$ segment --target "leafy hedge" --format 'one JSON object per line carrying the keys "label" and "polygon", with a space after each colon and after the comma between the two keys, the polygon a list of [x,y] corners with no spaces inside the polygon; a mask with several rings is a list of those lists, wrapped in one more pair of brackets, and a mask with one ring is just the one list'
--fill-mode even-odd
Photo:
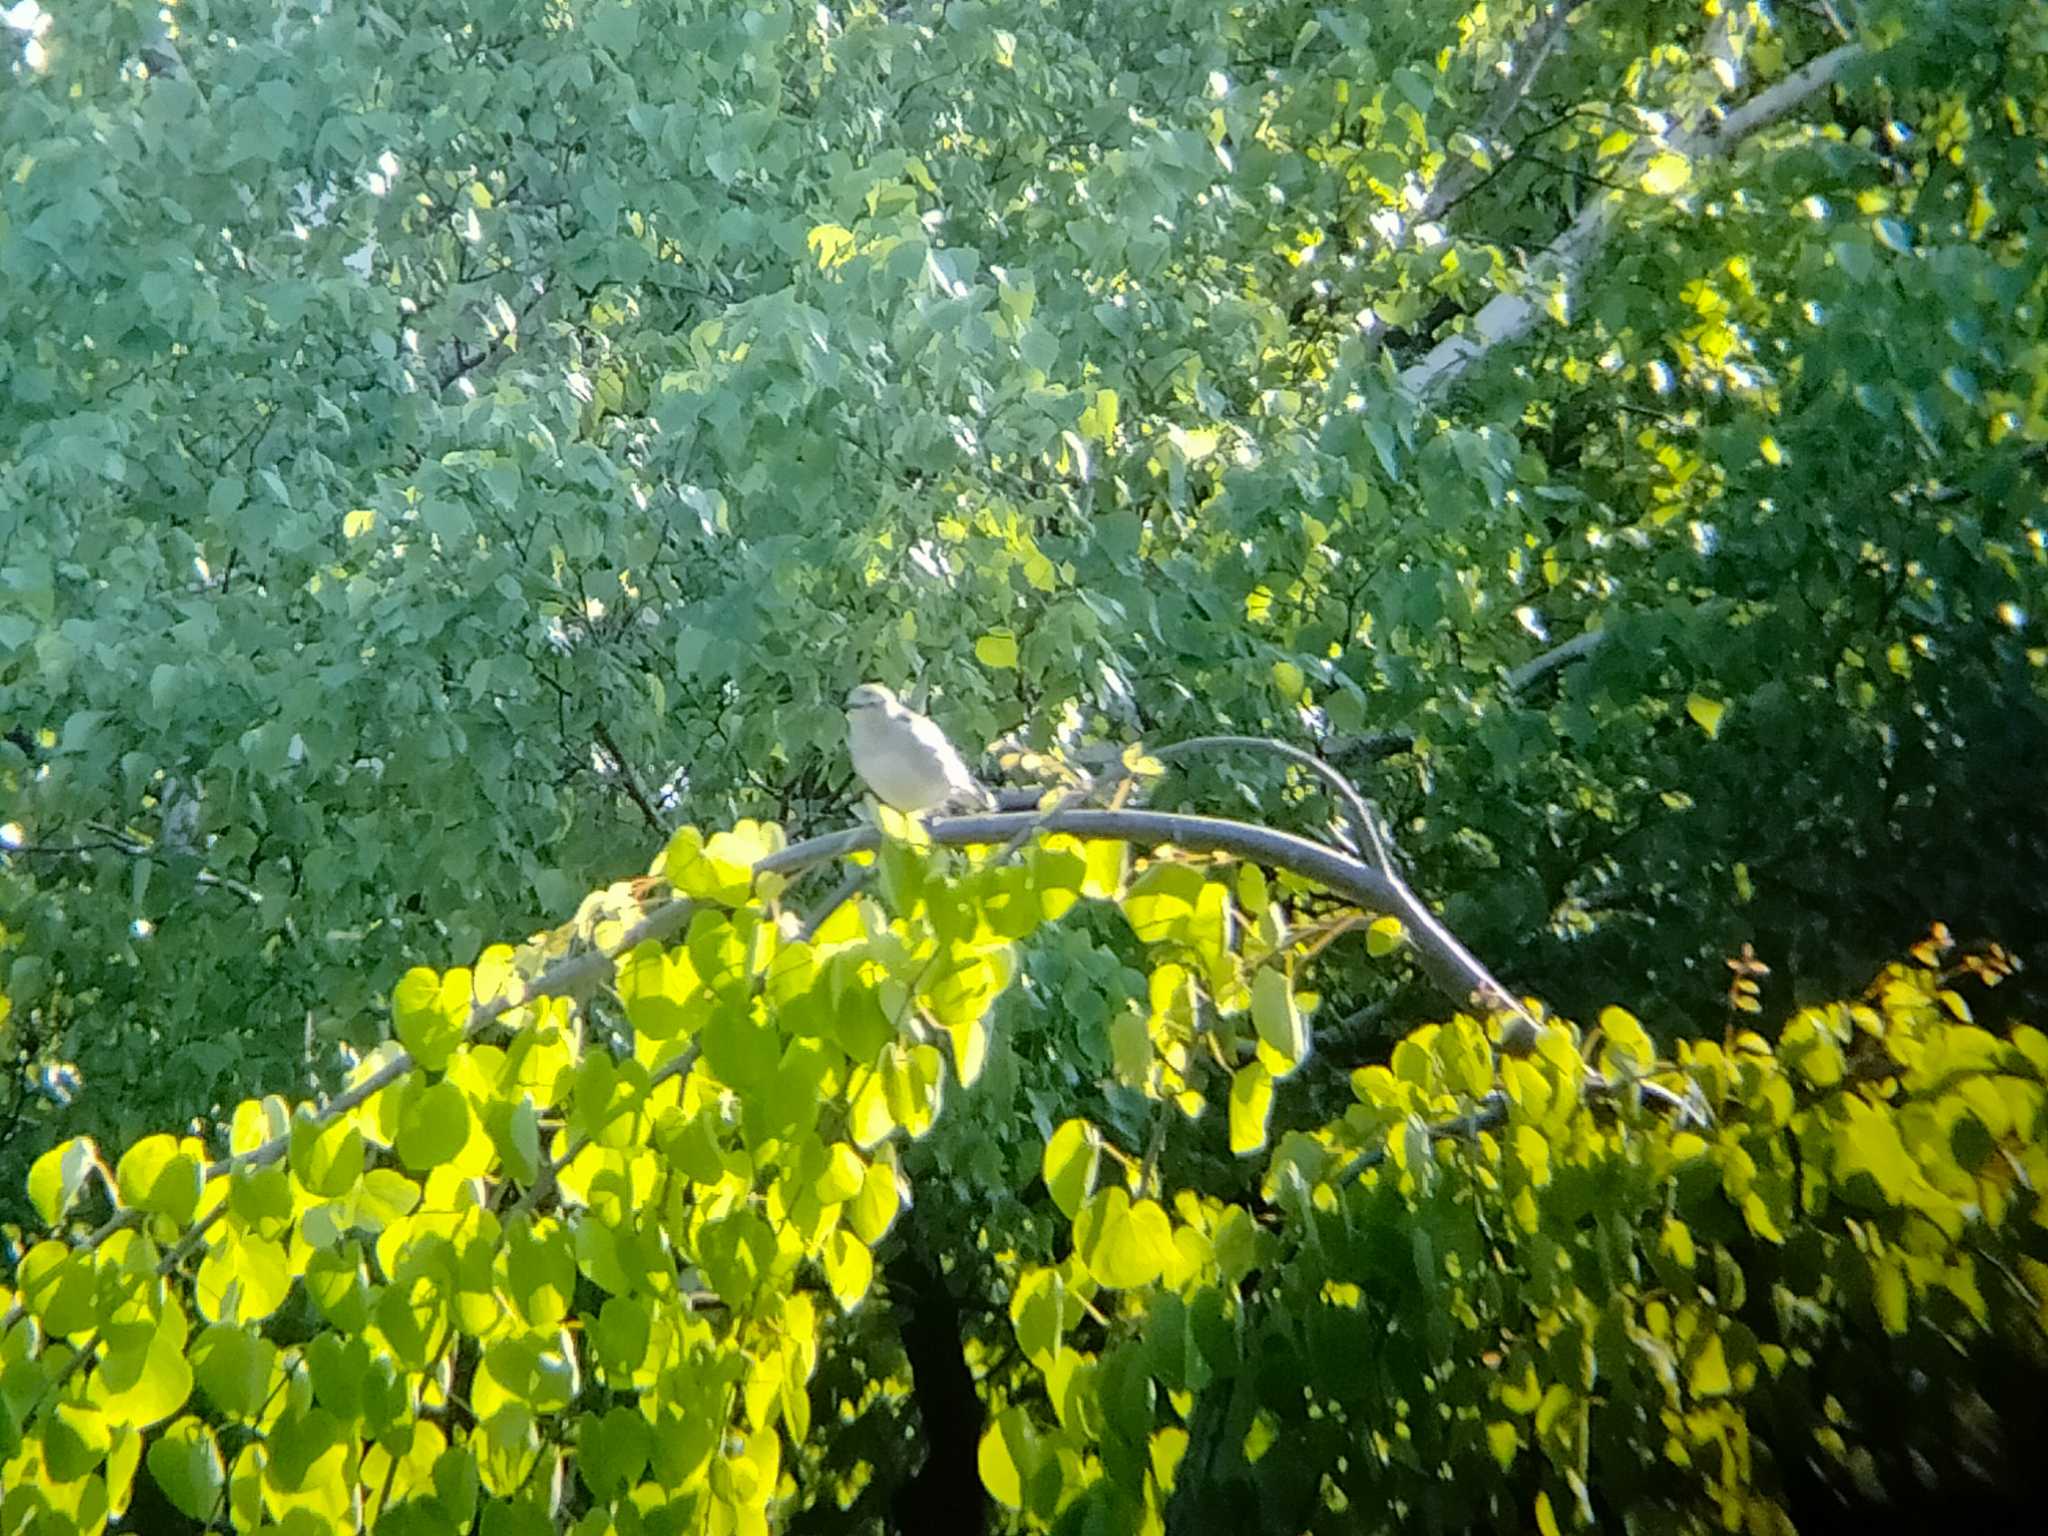
{"label": "leafy hedge", "polygon": [[[998,855],[866,834],[783,847],[779,830],[678,834],[646,883],[599,892],[575,923],[468,968],[408,973],[392,998],[394,1038],[358,1065],[346,1094],[322,1106],[253,1099],[203,1135],[156,1134],[108,1158],[83,1139],[36,1163],[30,1193],[46,1230],[23,1239],[0,1308],[0,1531],[97,1530],[127,1524],[397,1532],[870,1530],[921,1470],[912,1447],[864,1430],[913,1401],[933,1458],[964,1432],[996,1519],[1013,1530],[1782,1529],[1826,1498],[1908,1497],[1891,1417],[1923,1360],[2041,1361],[2048,1254],[2048,1036],[2025,1026],[1999,1037],[1971,1024],[1967,989],[1998,980],[2000,952],[1956,958],[1938,934],[1858,999],[1661,1054],[1643,1024],[1619,1008],[1590,1030],[1544,1018],[1532,1041],[1457,1015],[1350,1075],[1354,1102],[1322,1125],[1269,1135],[1283,1081],[1312,1060],[1310,955],[1354,925],[1375,954],[1403,941],[1387,918],[1308,917],[1314,894],[1301,875],[1060,833]],[[1031,1123],[1012,1093],[1029,1069],[990,1028],[999,1003],[1059,1015],[1037,967],[1063,945],[1074,997],[1086,970],[1124,975],[1126,995],[1101,1023],[1103,1114]],[[1922,1422],[1927,1477],[1966,1480],[1963,1389]],[[804,921],[782,906],[793,882],[832,856],[872,863]],[[930,1248],[932,1213],[965,1202],[978,1222],[951,1253]],[[963,1115],[998,1128],[986,1161],[944,1134]],[[959,1419],[941,1422],[940,1369],[973,1371]],[[928,1528],[975,1529],[983,1516],[958,1503]],[[910,1330],[946,1315],[951,1354]]]}

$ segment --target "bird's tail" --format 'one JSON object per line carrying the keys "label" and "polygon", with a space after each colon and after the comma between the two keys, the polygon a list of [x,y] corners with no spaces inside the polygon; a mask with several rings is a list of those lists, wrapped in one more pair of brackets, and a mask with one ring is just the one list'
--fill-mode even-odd
{"label": "bird's tail", "polygon": [[943,809],[958,813],[994,812],[1000,809],[1000,804],[995,794],[977,779],[955,789],[944,804]]}

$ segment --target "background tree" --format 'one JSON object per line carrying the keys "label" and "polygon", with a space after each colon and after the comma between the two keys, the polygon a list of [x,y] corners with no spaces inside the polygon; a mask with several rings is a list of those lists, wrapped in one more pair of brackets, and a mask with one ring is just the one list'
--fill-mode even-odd
{"label": "background tree", "polygon": [[[323,1084],[390,1029],[383,1000],[409,965],[556,922],[681,818],[833,827],[850,803],[836,702],[856,680],[920,683],[961,739],[1167,741],[1227,728],[1288,737],[1354,767],[1389,810],[1419,885],[1508,980],[1585,1019],[1624,997],[1662,1042],[1722,1023],[1726,956],[1753,942],[1772,1006],[1844,992],[1936,916],[2022,946],[2045,931],[2042,825],[2027,770],[2047,744],[2040,683],[2043,59],[2026,10],[2002,4],[1404,6],[1399,15],[1185,2],[1107,6],[484,5],[175,7],[169,31],[123,6],[21,19],[0,112],[0,702],[5,819],[6,1189],[60,1136],[90,1130],[111,1146],[262,1092]],[[1325,803],[1276,767],[1218,758],[1159,785],[1158,800],[1319,829]],[[1328,1060],[1351,1065],[1435,1005],[1382,970],[1330,967]],[[1115,1017],[1124,969],[1054,947],[1026,959]]]}
{"label": "background tree", "polygon": [[[2024,767],[2040,751],[2040,55],[2010,6],[1499,6],[1370,12],[1181,3],[1126,6],[413,6],[252,6],[22,15],[4,105],[0,689],[12,853],[4,858],[11,1165],[68,1125],[128,1130],[333,1069],[328,1041],[368,1044],[405,958],[548,923],[679,812],[828,825],[848,804],[837,698],[862,677],[920,683],[963,738],[1160,739],[1242,728],[1365,755],[1425,886],[1510,977],[1582,1010],[1628,992],[1663,1031],[1717,1018],[1721,954],[1751,939],[1786,996],[1847,986],[1939,912],[1969,932],[2048,933]],[[1273,771],[1221,762],[1191,770],[1186,802],[1316,818]],[[1336,978],[1391,1021],[1418,1005]]]}

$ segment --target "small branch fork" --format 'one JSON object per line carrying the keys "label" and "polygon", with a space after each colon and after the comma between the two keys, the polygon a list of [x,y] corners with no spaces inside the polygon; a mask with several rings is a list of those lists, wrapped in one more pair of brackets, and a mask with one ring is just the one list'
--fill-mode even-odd
{"label": "small branch fork", "polygon": [[[1616,206],[1616,194],[1598,196],[1531,263],[1518,291],[1498,293],[1478,310],[1468,331],[1446,338],[1400,375],[1403,388],[1418,400],[1426,400],[1448,388],[1497,347],[1514,343],[1533,329],[1545,312],[1546,290],[1552,282],[1573,282],[1607,242]],[[1619,179],[1635,182],[1653,155],[1668,149],[1695,161],[1725,157],[1756,133],[1775,124],[1836,81],[1867,55],[1861,43],[1845,43],[1818,57],[1737,106],[1710,105],[1668,136],[1644,135],[1645,142],[1624,159]],[[1742,7],[1727,6],[1705,49],[1719,63],[1733,56],[1733,39],[1746,24],[1735,19]],[[1554,7],[1541,25],[1562,24],[1559,13],[1576,7]],[[1553,38],[1539,31],[1538,64]]]}

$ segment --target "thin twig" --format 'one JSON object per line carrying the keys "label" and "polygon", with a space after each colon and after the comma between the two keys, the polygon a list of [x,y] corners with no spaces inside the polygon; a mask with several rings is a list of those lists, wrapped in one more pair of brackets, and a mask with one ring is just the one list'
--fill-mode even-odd
{"label": "thin twig", "polygon": [[603,719],[593,721],[593,735],[612,761],[621,786],[652,829],[663,839],[667,839],[671,830],[664,822],[640,786],[629,762],[617,745]]}
{"label": "thin twig", "polygon": [[[67,844],[0,844],[0,857],[17,854],[53,857],[81,857],[97,851],[117,852],[131,858],[144,859],[168,865],[171,859],[156,846],[135,838],[127,837],[102,827],[95,827],[104,834],[100,840]],[[264,899],[261,893],[242,881],[201,868],[194,877],[197,885],[229,891],[251,905],[261,905]]]}

